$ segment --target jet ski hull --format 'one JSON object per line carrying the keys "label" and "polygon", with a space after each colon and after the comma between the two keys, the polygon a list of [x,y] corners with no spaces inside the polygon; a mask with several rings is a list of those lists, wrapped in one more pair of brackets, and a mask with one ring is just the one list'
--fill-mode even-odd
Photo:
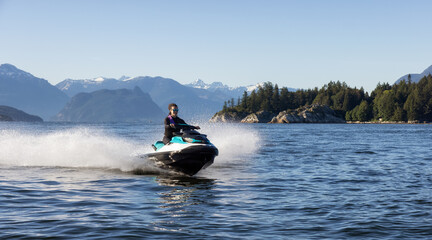
{"label": "jet ski hull", "polygon": [[189,145],[182,149],[177,150],[165,151],[161,150],[154,153],[150,153],[145,155],[148,159],[154,160],[157,166],[165,169],[172,170],[191,176],[194,175],[202,169],[204,169],[209,166],[213,163],[214,159],[218,154],[218,149],[212,145],[204,144],[198,144],[196,145]]}

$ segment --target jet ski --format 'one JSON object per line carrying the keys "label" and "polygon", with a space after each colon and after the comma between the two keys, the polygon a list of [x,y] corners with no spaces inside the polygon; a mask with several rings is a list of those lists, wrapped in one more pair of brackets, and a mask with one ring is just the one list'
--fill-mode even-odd
{"label": "jet ski", "polygon": [[172,170],[179,173],[191,176],[194,175],[202,169],[206,168],[214,162],[214,158],[218,155],[218,149],[207,139],[207,135],[199,133],[196,129],[196,127],[185,124],[178,124],[178,128],[180,128],[180,132],[176,132],[170,142],[165,145],[162,141],[158,141],[152,145],[155,152],[146,154],[143,156],[154,161],[158,167],[165,169]]}

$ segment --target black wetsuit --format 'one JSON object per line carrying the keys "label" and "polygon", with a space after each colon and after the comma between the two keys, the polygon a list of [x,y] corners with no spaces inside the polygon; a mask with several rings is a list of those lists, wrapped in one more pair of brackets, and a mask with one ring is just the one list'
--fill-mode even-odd
{"label": "black wetsuit", "polygon": [[178,128],[177,124],[186,124],[184,120],[178,117],[172,117],[172,119],[176,125],[176,127],[174,128],[170,126],[171,122],[170,118],[168,117],[166,117],[164,121],[165,129],[165,131],[163,140],[164,144],[166,144],[170,142],[173,136],[174,131],[175,132],[179,132],[180,130],[180,128]]}

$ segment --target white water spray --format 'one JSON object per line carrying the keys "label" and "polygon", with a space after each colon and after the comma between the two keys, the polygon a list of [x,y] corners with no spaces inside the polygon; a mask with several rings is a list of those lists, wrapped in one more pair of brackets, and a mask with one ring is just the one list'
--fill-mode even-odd
{"label": "white water spray", "polygon": [[138,151],[150,151],[139,144],[117,137],[108,135],[101,131],[84,128],[75,128],[67,130],[61,130],[44,134],[39,134],[23,132],[14,130],[5,130],[1,131],[0,147],[0,165],[25,166],[42,166],[65,167],[77,167],[100,168],[120,169],[124,171],[130,171],[137,167],[132,154]]}
{"label": "white water spray", "polygon": [[[61,130],[45,133],[28,132],[19,130],[0,130],[0,165],[13,166],[32,166],[92,168],[119,169],[123,171],[131,171],[139,169],[145,171],[158,171],[152,163],[136,156],[140,154],[151,152],[151,142],[138,142],[118,136],[109,134],[101,130],[79,127],[70,129]],[[215,164],[228,164],[235,159],[255,151],[259,148],[259,136],[256,130],[249,128],[236,125],[222,124],[212,125],[208,124],[201,125],[203,132],[207,134],[210,140],[219,150],[219,156],[215,159]]]}
{"label": "white water spray", "polygon": [[219,164],[226,165],[232,163],[236,163],[234,161],[247,160],[249,156],[257,151],[260,147],[260,136],[257,130],[253,128],[249,125],[229,124],[213,124],[207,123],[200,127],[205,130],[203,133],[207,134],[209,139],[219,150],[219,156],[215,160],[215,164]]}

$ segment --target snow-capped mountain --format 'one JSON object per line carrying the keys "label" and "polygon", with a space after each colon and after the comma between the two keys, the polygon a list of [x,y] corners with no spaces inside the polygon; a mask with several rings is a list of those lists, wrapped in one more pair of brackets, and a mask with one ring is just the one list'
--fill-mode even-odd
{"label": "snow-capped mountain", "polygon": [[56,87],[71,97],[77,93],[81,92],[82,89],[93,90],[99,90],[102,85],[107,89],[118,89],[122,82],[127,81],[133,79],[127,76],[123,76],[118,79],[113,78],[97,77],[97,78],[77,80],[71,79],[67,79],[57,84]]}
{"label": "snow-capped mountain", "polygon": [[234,88],[232,88],[227,85],[225,85],[221,82],[214,82],[210,84],[205,83],[203,80],[199,79],[197,79],[197,80],[189,84],[185,84],[185,86],[202,89],[211,90],[209,91],[214,91],[223,89],[227,89],[231,90]]}
{"label": "snow-capped mountain", "polygon": [[407,74],[398,79],[395,83],[397,84],[398,83],[403,80],[408,81],[408,80],[410,76],[411,81],[414,82],[418,82],[424,77],[430,75],[428,74],[432,74],[432,65],[419,74],[415,73]]}
{"label": "snow-capped mountain", "polygon": [[248,94],[257,89],[260,87],[263,87],[264,85],[264,83],[257,83],[259,84],[251,85],[244,87],[242,87],[247,89],[245,90],[249,93]]}
{"label": "snow-capped mountain", "polygon": [[199,79],[195,81],[189,84],[185,84],[185,87],[186,86],[198,89],[204,89],[213,92],[217,92],[222,93],[226,95],[230,98],[236,98],[241,97],[245,90],[249,93],[261,86],[265,83],[261,83],[254,85],[235,87],[230,87],[226,85],[221,82],[214,82],[210,84],[205,83],[203,80]]}
{"label": "snow-capped mountain", "polygon": [[6,76],[17,78],[22,77],[31,78],[35,78],[33,75],[27,72],[21,70],[17,68],[13,65],[9,64],[4,64],[0,65],[0,75],[7,77]]}
{"label": "snow-capped mountain", "polygon": [[[254,89],[255,91],[259,86],[264,86],[264,82],[253,85],[234,87],[230,87],[227,85],[225,85],[221,82],[214,82],[210,84],[205,83],[203,80],[199,79],[189,84],[184,85],[186,86],[198,89],[204,89],[213,92],[219,92],[224,94],[230,97],[231,98],[237,98],[242,96],[245,90],[249,95]],[[296,89],[290,88],[287,89],[290,91],[296,91]]]}
{"label": "snow-capped mountain", "polygon": [[205,83],[203,80],[199,79],[197,79],[197,80],[189,84],[185,84],[185,86],[196,88],[209,90],[214,92],[215,91],[219,90],[224,91],[236,91],[237,89],[248,90],[248,87],[252,87],[256,85],[252,85],[245,87],[229,87],[229,86],[224,84],[221,82],[214,82],[210,84]]}

